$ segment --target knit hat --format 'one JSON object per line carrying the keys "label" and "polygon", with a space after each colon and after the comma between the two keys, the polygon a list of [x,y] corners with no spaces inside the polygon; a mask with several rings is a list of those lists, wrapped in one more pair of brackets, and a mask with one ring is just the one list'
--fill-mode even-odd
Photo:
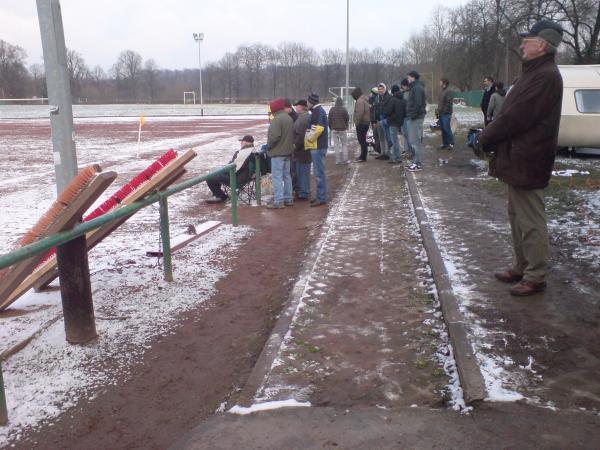
{"label": "knit hat", "polygon": [[407,75],[413,78],[418,79],[420,78],[420,74],[415,70],[409,71]]}
{"label": "knit hat", "polygon": [[316,105],[320,103],[320,98],[318,94],[314,93],[310,93],[310,94],[308,97],[308,103],[309,101],[312,105]]}
{"label": "knit hat", "polygon": [[400,87],[398,85],[394,84],[395,85],[392,85],[391,89],[391,93],[393,94],[400,91]]}
{"label": "knit hat", "polygon": [[340,96],[338,97],[337,97],[335,102],[335,106],[343,106],[344,102],[342,97]]}
{"label": "knit hat", "polygon": [[268,103],[270,104],[269,105],[271,113],[275,113],[285,108],[285,100],[282,98],[277,98]]}

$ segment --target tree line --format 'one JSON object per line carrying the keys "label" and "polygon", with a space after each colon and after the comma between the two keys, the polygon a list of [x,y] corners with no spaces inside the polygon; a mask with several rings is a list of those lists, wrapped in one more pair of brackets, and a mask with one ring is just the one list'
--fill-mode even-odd
{"label": "tree line", "polygon": [[[413,35],[399,48],[387,50],[380,48],[350,50],[350,85],[366,89],[380,82],[398,83],[409,70],[416,69],[421,73],[429,95],[436,97],[439,77],[446,76],[458,90],[479,89],[482,78],[489,75],[509,83],[520,74],[520,65],[518,32],[527,29],[537,20],[545,17],[562,23],[565,33],[559,56],[560,63],[569,64],[600,64],[600,2],[596,0],[472,0],[464,5],[453,8],[439,6],[435,9],[428,23],[420,32]],[[208,63],[202,70],[204,101],[245,102],[264,101],[270,98],[282,96],[294,98],[304,97],[311,91],[327,96],[329,87],[345,85],[345,52],[338,49],[327,49],[319,52],[302,42],[286,41],[273,46],[261,43],[244,44],[226,54],[218,61]],[[67,62],[74,102],[106,103],[123,102],[182,103],[184,91],[198,91],[199,77],[198,69],[173,70],[161,68],[152,58],[144,60],[137,51],[123,50],[107,73],[101,66],[89,67],[79,51],[68,49]],[[26,52],[19,46],[0,40],[0,98],[46,97],[43,65],[35,63],[26,68]]]}

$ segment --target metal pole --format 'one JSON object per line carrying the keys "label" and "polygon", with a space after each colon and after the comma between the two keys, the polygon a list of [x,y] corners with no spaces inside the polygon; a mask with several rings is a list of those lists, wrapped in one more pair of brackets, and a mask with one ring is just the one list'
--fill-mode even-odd
{"label": "metal pole", "polygon": [[8,417],[6,400],[5,393],[3,377],[2,372],[1,361],[0,363],[0,425],[6,425],[8,422]]}
{"label": "metal pole", "polygon": [[261,204],[261,155],[257,153],[255,156],[255,188],[257,204],[259,207]]}
{"label": "metal pole", "polygon": [[346,91],[345,95],[348,96],[349,94],[349,0],[347,0],[347,17],[346,50],[346,62],[345,85]]}
{"label": "metal pole", "polygon": [[231,206],[232,224],[236,227],[238,223],[237,212],[237,188],[236,169],[235,165],[229,169],[229,175],[230,179],[231,201]]}
{"label": "metal pole", "polygon": [[170,234],[168,204],[167,196],[159,199],[160,228],[161,232],[162,247],[164,270],[164,279],[168,282],[173,281],[172,262],[171,253]]}
{"label": "metal pole", "polygon": [[[59,194],[77,174],[77,161],[75,148],[70,83],[67,68],[67,58],[61,10],[59,0],[36,0],[41,34],[50,112],[57,190]],[[65,328],[67,340],[72,343],[84,343],[96,337],[96,333],[87,254],[86,239],[84,235],[72,241],[57,247],[57,260],[61,291]]]}
{"label": "metal pole", "polygon": [[199,52],[199,70],[200,96],[201,112],[201,116],[203,116],[203,96],[202,75],[202,71],[201,50],[201,43],[203,39],[203,35],[204,34],[200,34],[202,37],[198,38]]}
{"label": "metal pole", "polygon": [[66,51],[60,4],[58,0],[37,0],[37,7],[42,41],[51,125],[57,193],[60,193],[78,172],[75,145],[73,138],[73,123],[70,84],[67,68]]}

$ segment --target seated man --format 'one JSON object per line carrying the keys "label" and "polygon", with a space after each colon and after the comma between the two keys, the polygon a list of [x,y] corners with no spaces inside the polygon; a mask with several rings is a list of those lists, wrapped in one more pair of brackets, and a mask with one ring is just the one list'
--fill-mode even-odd
{"label": "seated man", "polygon": [[[240,149],[235,152],[228,164],[236,162],[237,166],[236,176],[237,186],[247,183],[251,176],[249,165],[243,163],[255,152],[254,143],[254,138],[250,135],[245,135],[240,141]],[[206,203],[212,204],[225,202],[229,197],[222,189],[222,185],[230,186],[230,180],[229,173],[222,173],[205,180],[214,197],[206,200]]]}

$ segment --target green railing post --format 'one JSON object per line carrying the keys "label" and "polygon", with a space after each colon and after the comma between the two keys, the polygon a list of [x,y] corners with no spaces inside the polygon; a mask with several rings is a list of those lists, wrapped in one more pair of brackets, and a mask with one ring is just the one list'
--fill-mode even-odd
{"label": "green railing post", "polygon": [[173,280],[170,235],[169,223],[168,204],[167,197],[161,197],[159,200],[160,226],[161,233],[162,247],[164,270],[164,279],[168,282],[174,281]]}
{"label": "green railing post", "polygon": [[230,183],[231,195],[231,207],[232,225],[236,226],[238,224],[237,211],[237,185],[236,172],[236,168],[235,163],[229,170]]}
{"label": "green railing post", "polygon": [[255,156],[255,188],[257,205],[260,206],[261,204],[261,154],[257,153]]}
{"label": "green railing post", "polygon": [[4,385],[3,377],[2,372],[1,361],[0,363],[0,425],[6,425],[8,422],[8,417],[6,401]]}

